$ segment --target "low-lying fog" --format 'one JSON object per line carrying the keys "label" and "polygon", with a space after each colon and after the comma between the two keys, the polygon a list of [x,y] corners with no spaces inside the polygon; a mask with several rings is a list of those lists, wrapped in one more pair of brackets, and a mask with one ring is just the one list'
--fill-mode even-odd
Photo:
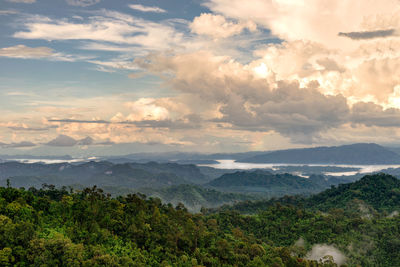
{"label": "low-lying fog", "polygon": [[[302,176],[302,173],[297,172],[286,171],[287,167],[317,167],[326,168],[333,167],[339,169],[336,171],[326,171],[321,173],[326,175],[337,176],[348,176],[355,175],[359,173],[363,174],[366,173],[378,172],[385,169],[392,168],[400,168],[400,165],[348,165],[326,164],[289,164],[285,163],[281,164],[273,163],[268,164],[254,163],[248,163],[238,162],[234,160],[215,160],[219,163],[213,164],[200,164],[197,166],[202,166],[215,168],[220,169],[237,169],[241,170],[260,169],[270,169],[274,171],[280,171],[280,170]],[[350,171],[346,171],[340,170],[341,168],[346,169],[353,169]]]}

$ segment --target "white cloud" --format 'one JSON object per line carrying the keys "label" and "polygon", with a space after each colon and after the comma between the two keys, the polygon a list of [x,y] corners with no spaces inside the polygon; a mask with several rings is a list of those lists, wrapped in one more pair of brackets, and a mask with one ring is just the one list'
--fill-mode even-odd
{"label": "white cloud", "polygon": [[76,6],[85,7],[89,6],[94,5],[100,2],[102,0],[66,0],[69,5]]}
{"label": "white cloud", "polygon": [[149,12],[160,13],[164,13],[167,11],[163,9],[158,7],[152,6],[145,6],[138,4],[130,4],[129,7],[134,10],[137,10],[143,12]]}
{"label": "white cloud", "polygon": [[[169,81],[170,87],[182,94],[188,94],[197,99],[203,99],[207,103],[202,108],[209,111],[217,109],[211,120],[216,123],[222,123],[228,127],[242,131],[276,132],[284,136],[290,137],[293,142],[302,143],[311,143],[321,138],[326,133],[349,123],[370,127],[371,131],[375,131],[374,127],[398,127],[399,107],[388,109],[380,103],[369,103],[360,100],[373,93],[384,99],[390,91],[392,79],[388,79],[379,86],[380,90],[372,90],[373,85],[381,82],[378,78],[388,76],[381,73],[361,74],[359,79],[352,80],[349,87],[345,87],[347,76],[358,75],[355,70],[349,70],[340,65],[336,54],[320,45],[314,43],[297,41],[280,45],[272,45],[265,51],[259,53],[264,57],[247,64],[242,64],[229,57],[216,56],[207,51],[166,56],[161,54],[154,54],[134,62],[139,66],[154,74],[160,75]],[[367,75],[376,80],[369,89],[360,78]],[[384,64],[385,73],[395,73],[396,65]],[[351,94],[361,96],[358,100],[349,101]],[[373,68],[371,66],[365,69],[377,71],[380,67],[376,63]],[[399,94],[390,94],[393,104]],[[181,101],[194,110],[192,106],[182,97]],[[339,84],[337,91],[330,90]],[[291,62],[290,66],[285,68],[286,62]],[[386,93],[381,89],[388,88]]]}
{"label": "white cloud", "polygon": [[69,21],[65,19],[53,19],[42,17],[32,17],[25,24],[26,31],[20,31],[15,33],[13,37],[25,39],[42,39],[50,41],[55,40],[75,40],[103,42],[109,42],[118,44],[133,45],[140,46],[144,49],[149,50],[164,50],[173,47],[178,47],[183,40],[183,35],[170,26],[137,18],[122,13],[103,10],[97,16],[89,17],[89,22]]}
{"label": "white cloud", "polygon": [[5,1],[16,3],[20,3],[31,4],[36,2],[36,0],[7,0]]}
{"label": "white cloud", "polygon": [[111,121],[135,121],[152,120],[156,121],[165,120],[169,119],[170,117],[169,111],[164,107],[157,104],[157,100],[153,98],[141,98],[134,102],[126,103],[126,106],[132,111],[127,117],[122,119],[120,115],[115,116]]}
{"label": "white cloud", "polygon": [[232,22],[228,21],[222,15],[206,14],[204,13],[197,17],[196,17],[190,25],[191,30],[195,33],[201,35],[208,35],[214,38],[226,38],[235,35],[239,34],[246,28],[251,31],[255,31],[257,27],[256,24],[250,21],[237,23]]}
{"label": "white cloud", "polygon": [[[109,10],[93,11],[87,19],[30,17],[23,24],[23,28],[14,34],[15,38],[66,41],[75,40],[79,49],[114,52],[117,57],[85,59],[102,71],[135,70],[143,68],[143,75],[152,74],[159,75],[175,97],[157,99],[144,93],[129,100],[118,100],[131,104],[108,107],[108,103],[79,102],[77,110],[53,110],[51,105],[66,105],[66,102],[48,103],[47,110],[41,109],[38,113],[77,118],[98,116],[91,111],[81,111],[85,106],[102,107],[99,120],[115,122],[110,124],[68,123],[61,125],[59,131],[78,139],[88,135],[98,140],[148,142],[152,138],[163,143],[178,143],[183,140],[193,144],[222,144],[227,140],[236,141],[246,138],[253,148],[263,149],[269,138],[301,143],[374,140],[375,136],[384,133],[380,140],[394,141],[400,137],[400,132],[397,128],[400,114],[400,39],[397,34],[400,27],[399,5],[397,0],[385,0],[378,2],[370,0],[339,1],[299,0],[250,0],[245,2],[238,0],[208,0],[207,5],[213,13],[200,15],[191,22],[180,20],[167,20],[156,22]],[[65,59],[78,60],[45,47],[31,48],[24,46],[1,48],[0,56],[23,58]],[[207,126],[211,133],[207,138],[193,131],[188,135],[191,128]],[[135,5],[136,9],[145,12],[157,12],[158,8]],[[269,43],[269,37],[280,37],[281,43]],[[271,36],[265,29],[271,30]]]}
{"label": "white cloud", "polygon": [[115,69],[132,70],[138,70],[138,67],[131,61],[122,61],[124,60],[118,61],[117,60],[111,61],[110,61],[90,60],[88,60],[88,62],[99,66],[99,67],[103,67],[105,69],[100,69],[101,71],[110,72],[110,71],[114,73]]}
{"label": "white cloud", "polygon": [[[388,23],[384,24],[381,18],[386,17],[385,21],[387,21],[398,13],[400,7],[397,0],[385,0],[377,2],[370,0],[359,0],[349,1],[345,0],[329,1],[309,0],[299,1],[277,0],[248,0],[245,5],[242,0],[210,0],[205,4],[213,11],[219,13],[227,17],[243,20],[252,20],[261,26],[271,29],[272,33],[279,37],[289,41],[298,40],[308,40],[321,43],[326,46],[335,48],[352,47],[352,41],[338,36],[338,32],[351,32],[375,29],[383,30],[387,29],[378,26],[387,26]],[[366,19],[370,24],[366,23]]]}
{"label": "white cloud", "polygon": [[19,12],[15,10],[0,10],[0,15],[11,15],[18,14]]}

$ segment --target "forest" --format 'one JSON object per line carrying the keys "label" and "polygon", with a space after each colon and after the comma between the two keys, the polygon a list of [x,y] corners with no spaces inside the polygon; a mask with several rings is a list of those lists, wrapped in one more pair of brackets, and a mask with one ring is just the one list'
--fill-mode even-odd
{"label": "forest", "polygon": [[[311,197],[289,197],[270,200],[252,213],[245,210],[246,205],[250,207],[258,202],[244,202],[241,213],[232,206],[217,210],[205,210],[195,214],[188,212],[184,205],[163,204],[158,198],[147,198],[141,194],[113,197],[97,187],[87,188],[78,192],[49,185],[40,188],[18,189],[8,186],[0,188],[0,266],[7,266],[400,266],[400,219],[398,215],[400,194],[399,180],[389,175],[380,174],[367,176],[355,183],[334,187]],[[321,207],[319,203],[327,203]]]}

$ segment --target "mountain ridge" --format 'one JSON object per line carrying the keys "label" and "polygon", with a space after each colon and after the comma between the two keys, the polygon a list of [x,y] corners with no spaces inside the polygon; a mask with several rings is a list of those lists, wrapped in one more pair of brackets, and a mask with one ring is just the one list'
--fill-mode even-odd
{"label": "mountain ridge", "polygon": [[273,151],[242,159],[238,162],[255,163],[276,163],[299,164],[338,164],[363,165],[400,164],[400,155],[384,147],[374,143],[358,143],[349,145],[335,146],[327,147],[327,146],[311,148],[306,148],[282,150]]}

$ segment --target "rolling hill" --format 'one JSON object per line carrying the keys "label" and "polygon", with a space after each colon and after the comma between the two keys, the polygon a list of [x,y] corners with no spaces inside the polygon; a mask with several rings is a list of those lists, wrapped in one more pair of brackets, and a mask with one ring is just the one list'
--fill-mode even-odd
{"label": "rolling hill", "polygon": [[400,180],[393,176],[383,173],[368,175],[353,183],[340,184],[317,194],[308,197],[300,196],[286,196],[276,199],[253,201],[247,201],[235,204],[232,206],[224,206],[219,210],[234,210],[245,214],[254,213],[267,209],[277,204],[286,205],[292,205],[309,209],[327,212],[332,209],[342,209],[354,212],[355,211],[367,214],[374,211],[391,213],[400,211]]}

